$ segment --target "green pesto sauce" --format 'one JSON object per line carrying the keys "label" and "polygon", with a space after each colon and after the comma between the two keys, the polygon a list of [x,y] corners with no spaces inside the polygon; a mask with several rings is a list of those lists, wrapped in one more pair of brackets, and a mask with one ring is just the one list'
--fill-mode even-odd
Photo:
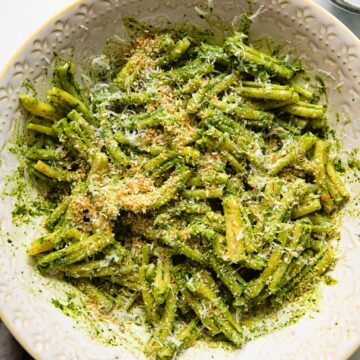
{"label": "green pesto sauce", "polygon": [[28,78],[23,81],[22,86],[23,87],[27,90],[28,93],[32,93],[36,98],[37,94],[37,91],[35,86],[32,81]]}
{"label": "green pesto sauce", "polygon": [[349,167],[354,173],[357,177],[359,176],[360,166],[360,160],[358,159],[359,149],[358,147],[355,148],[350,151],[348,161],[347,163]]}
{"label": "green pesto sauce", "polygon": [[[104,321],[104,317],[91,302],[89,303],[83,293],[74,288],[74,292],[66,292],[66,299],[60,299],[53,298],[51,301],[53,305],[67,316],[76,321],[76,326],[87,331],[90,335],[99,341],[111,346],[126,346],[129,350],[138,349],[145,345],[144,338],[140,333],[146,331],[147,326],[144,321],[144,315],[135,311],[131,311],[125,317],[129,317],[129,319],[124,319],[124,313],[115,309],[108,317],[107,321]],[[240,320],[244,334],[244,343],[248,342],[265,335],[285,328],[295,324],[305,316],[313,317],[316,313],[320,311],[319,304],[321,297],[321,292],[318,287],[301,292],[299,291],[294,293],[290,302],[286,301],[284,305],[273,307],[264,307],[254,312],[248,314]],[[236,346],[228,342],[221,334],[215,337],[202,337],[193,345],[196,347],[205,345],[210,348],[220,348],[227,352],[232,352],[237,350]],[[324,283],[329,286],[337,284],[336,280],[326,275],[324,278]],[[134,332],[128,329],[134,324],[139,330]],[[109,326],[109,323],[115,325],[115,327]]]}
{"label": "green pesto sauce", "polygon": [[278,309],[271,309],[271,308],[255,313],[251,317],[244,319],[245,327],[248,332],[248,339],[252,339],[295,324],[304,316],[307,314],[311,317],[311,314],[319,311],[318,302],[321,296],[317,288],[306,292],[295,299],[287,305]]}
{"label": "green pesto sauce", "polygon": [[27,163],[26,162],[25,154],[28,149],[28,144],[25,140],[24,135],[20,134],[20,131],[16,131],[14,137],[8,150],[15,155],[19,161],[18,168],[11,174],[6,177],[4,188],[2,192],[2,196],[9,196],[15,199],[14,207],[12,211],[12,217],[14,222],[29,223],[36,217],[48,214],[53,210],[55,206],[54,199],[46,195],[46,192],[42,189],[34,190],[34,184],[28,176],[26,170]]}
{"label": "green pesto sauce", "polygon": [[95,338],[99,341],[110,346],[124,346],[130,351],[135,353],[140,350],[145,343],[147,338],[146,332],[147,326],[144,321],[144,313],[136,309],[132,310],[127,313],[118,308],[113,309],[112,312],[104,316],[98,309],[94,303],[90,302],[88,298],[80,291],[74,287],[71,290],[67,289],[64,297],[51,299],[51,303],[59,310],[76,322],[75,328],[83,329],[89,333],[91,337]]}

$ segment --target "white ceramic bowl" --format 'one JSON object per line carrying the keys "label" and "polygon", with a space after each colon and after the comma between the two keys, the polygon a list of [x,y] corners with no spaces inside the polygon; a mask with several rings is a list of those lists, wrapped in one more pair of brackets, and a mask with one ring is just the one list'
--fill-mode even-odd
{"label": "white ceramic bowl", "polygon": [[[74,60],[80,66],[86,62],[90,55],[100,52],[107,37],[115,33],[122,35],[124,31],[121,20],[122,15],[131,15],[157,25],[164,25],[168,22],[190,22],[204,26],[193,9],[199,0],[85,0],[77,3],[52,19],[27,41],[0,76],[0,185],[4,185],[4,177],[16,168],[16,159],[8,151],[8,144],[11,138],[16,120],[21,118],[17,97],[23,81],[28,77],[45,90],[48,79],[42,69],[52,67],[54,52],[74,50]],[[43,278],[35,271],[28,259],[25,245],[37,230],[36,225],[17,228],[11,222],[11,211],[14,200],[6,197],[1,203],[0,216],[0,317],[24,347],[37,359],[65,360],[82,359],[130,359],[132,355],[121,346],[113,347],[97,342],[71,320],[51,305],[49,300],[62,294],[57,283]],[[360,138],[360,41],[342,24],[319,6],[308,0],[253,0],[255,9],[263,5],[267,12],[256,18],[252,31],[255,37],[271,36],[279,43],[291,42],[293,47],[303,56],[303,63],[313,73],[319,72],[326,77],[330,92],[330,114],[339,111],[341,121],[336,126],[348,149],[357,146]],[[345,359],[360,345],[360,242],[358,236],[360,232],[358,221],[348,218],[343,225],[339,260],[332,275],[339,281],[336,285],[323,288],[319,312],[305,317],[296,324],[253,341],[231,355],[220,350],[201,348],[190,349],[182,357],[188,359],[276,359]],[[214,0],[215,13],[230,21],[246,8],[244,0]],[[351,184],[352,202],[349,206],[354,206],[359,192],[359,184]],[[349,118],[352,123],[346,127],[345,123]]]}

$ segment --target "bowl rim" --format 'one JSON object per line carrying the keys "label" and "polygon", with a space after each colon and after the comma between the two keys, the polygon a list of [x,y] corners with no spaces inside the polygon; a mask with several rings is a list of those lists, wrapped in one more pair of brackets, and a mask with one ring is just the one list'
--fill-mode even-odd
{"label": "bowl rim", "polygon": [[[56,12],[51,16],[27,37],[18,48],[11,56],[0,70],[0,80],[4,77],[20,54],[23,53],[27,46],[38,37],[38,35],[59,18],[75,8],[85,2],[87,0],[73,0],[72,4],[67,5],[60,10]],[[338,28],[347,33],[347,35],[351,37],[353,42],[360,48],[360,38],[355,35],[345,24],[328,10],[313,0],[303,0],[304,4],[314,8],[323,15],[331,19],[335,23]],[[24,349],[35,359],[41,358],[40,354],[33,348],[31,348],[29,342],[17,332],[11,321],[6,317],[0,307],[0,319],[4,324],[11,334]],[[360,338],[355,346],[349,347],[344,360],[348,359],[356,350],[360,348]]]}

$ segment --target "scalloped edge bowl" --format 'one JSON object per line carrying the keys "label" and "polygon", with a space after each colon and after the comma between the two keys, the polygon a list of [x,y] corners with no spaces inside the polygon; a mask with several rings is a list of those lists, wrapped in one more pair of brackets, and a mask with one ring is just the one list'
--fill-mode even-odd
{"label": "scalloped edge bowl", "polygon": [[[73,51],[75,63],[84,64],[91,54],[100,53],[107,37],[114,33],[122,34],[121,14],[132,15],[157,25],[164,25],[168,21],[178,22],[189,21],[201,24],[193,9],[199,0],[85,0],[76,2],[53,17],[28,39],[12,58],[0,75],[0,186],[4,186],[5,176],[16,169],[16,158],[7,150],[17,120],[21,118],[17,97],[24,79],[30,78],[44,89],[48,80],[43,69],[53,66],[53,51]],[[16,338],[34,358],[58,360],[77,359],[128,359],[142,356],[121,346],[112,347],[96,341],[70,319],[52,306],[49,300],[62,292],[47,284],[52,282],[39,276],[27,258],[24,246],[38,229],[37,225],[17,228],[12,223],[10,213],[15,199],[4,198],[0,212],[0,317]],[[346,217],[342,226],[339,259],[332,275],[339,282],[333,286],[323,286],[319,312],[310,313],[295,324],[247,343],[243,348],[232,353],[203,347],[193,347],[180,356],[185,359],[290,359],[346,359],[360,344],[360,247],[356,234],[360,233],[360,226],[354,218]],[[330,118],[345,143],[345,151],[357,146],[360,135],[360,106],[356,100],[360,93],[360,41],[338,20],[318,5],[308,0],[254,0],[254,7],[264,6],[267,11],[256,19],[252,32],[256,35],[266,34],[283,44],[290,40],[310,72],[315,73],[320,71],[327,79],[327,83],[330,88],[330,114],[339,111],[341,122],[336,124],[334,114]],[[245,0],[216,0],[214,4],[215,12],[230,20],[245,8]],[[349,206],[356,208],[356,199],[360,192],[360,185],[355,182],[350,185],[353,200]],[[351,123],[345,127],[346,119],[352,119]],[[12,244],[7,241],[10,235]]]}

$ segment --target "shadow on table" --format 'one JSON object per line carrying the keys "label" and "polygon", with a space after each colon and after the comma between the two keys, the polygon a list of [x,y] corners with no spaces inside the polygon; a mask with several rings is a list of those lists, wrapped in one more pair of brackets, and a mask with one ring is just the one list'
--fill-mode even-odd
{"label": "shadow on table", "polygon": [[358,14],[352,13],[348,11],[339,8],[334,5],[331,5],[331,13],[340,20],[349,28],[350,28],[353,33],[359,37],[360,37],[360,15]]}

